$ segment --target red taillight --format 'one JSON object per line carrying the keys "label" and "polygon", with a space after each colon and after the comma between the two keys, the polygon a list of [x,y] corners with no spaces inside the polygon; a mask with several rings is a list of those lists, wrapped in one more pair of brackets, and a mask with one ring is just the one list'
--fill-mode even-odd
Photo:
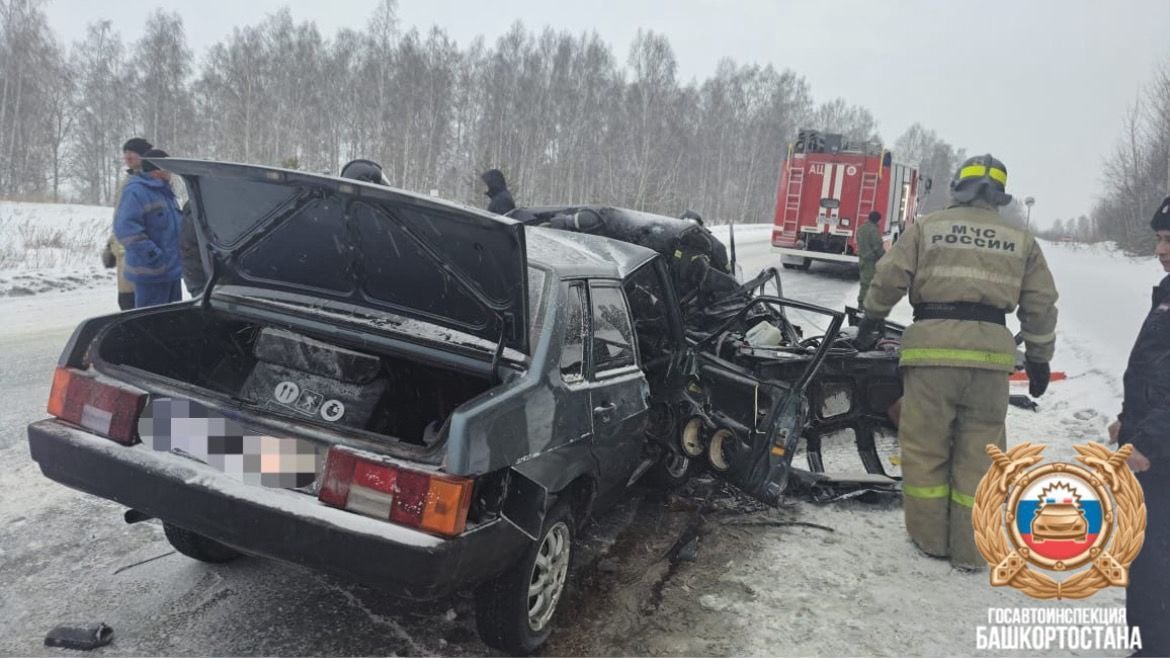
{"label": "red taillight", "polygon": [[416,527],[421,527],[429,488],[429,475],[408,471],[400,470],[398,474],[398,486],[390,515],[390,520],[399,523]]}
{"label": "red taillight", "polygon": [[352,452],[330,449],[322,477],[322,482],[318,496],[321,501],[331,506],[338,507],[345,507],[356,464],[356,457]]}
{"label": "red taillight", "polygon": [[457,535],[464,530],[473,487],[472,479],[412,471],[377,459],[359,456],[351,450],[334,446],[329,450],[318,498],[324,504],[447,536]]}
{"label": "red taillight", "polygon": [[138,442],[136,423],[148,397],[144,392],[104,382],[89,374],[65,367],[58,367],[55,372],[47,410],[49,414],[67,422],[81,426],[123,444],[129,445]]}

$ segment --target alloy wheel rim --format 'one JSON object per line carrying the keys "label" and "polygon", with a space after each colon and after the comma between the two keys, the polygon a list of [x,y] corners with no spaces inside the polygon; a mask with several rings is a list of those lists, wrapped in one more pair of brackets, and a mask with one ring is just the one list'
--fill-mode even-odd
{"label": "alloy wheel rim", "polygon": [[563,592],[569,565],[571,535],[567,524],[563,521],[558,521],[546,534],[538,550],[530,579],[528,591],[528,625],[533,632],[540,632],[547,626],[553,615],[560,597]]}

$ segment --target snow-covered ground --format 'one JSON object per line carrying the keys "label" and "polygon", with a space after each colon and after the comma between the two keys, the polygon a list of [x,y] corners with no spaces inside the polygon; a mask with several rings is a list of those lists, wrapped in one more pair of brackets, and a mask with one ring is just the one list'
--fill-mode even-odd
{"label": "snow-covered ground", "polygon": [[114,271],[105,269],[100,262],[100,255],[112,228],[112,209],[104,206],[93,206],[0,201],[0,296],[23,296],[89,287],[98,282],[113,284]]}
{"label": "snow-covered ground", "polygon": [[[42,416],[53,364],[73,325],[82,318],[115,310],[112,280],[93,280],[87,289],[0,300],[0,464],[0,574],[0,615],[7,627],[0,637],[0,655],[44,655],[41,639],[50,626],[69,619],[105,620],[115,627],[118,638],[101,655],[314,654],[482,654],[488,650],[475,639],[468,596],[426,605],[403,605],[379,592],[274,563],[251,559],[220,567],[198,564],[171,553],[156,524],[123,525],[118,506],[73,492],[42,477],[28,458],[23,425]],[[1082,602],[1036,602],[1011,589],[991,588],[986,574],[966,575],[916,553],[905,536],[900,505],[849,502],[820,506],[798,501],[780,510],[728,509],[708,517],[696,560],[671,567],[662,557],[695,515],[687,500],[661,500],[639,494],[589,529],[581,568],[559,615],[549,654],[748,655],[976,655],[975,626],[986,623],[988,607],[1115,607],[1124,604],[1124,592],[1113,588]],[[1057,354],[1052,367],[1068,372],[1069,380],[1053,383],[1036,413],[1011,408],[1008,418],[1009,441],[1040,441],[1050,445],[1046,457],[1069,458],[1072,444],[1104,439],[1105,427],[1120,405],[1120,376],[1130,344],[1147,309],[1150,288],[1163,276],[1155,259],[1131,259],[1103,247],[1045,246],[1061,295]],[[110,211],[0,203],[0,218],[19,210],[20,224],[76,228],[61,240],[79,252],[38,271],[52,281],[98,257]],[[784,271],[786,295],[835,308],[854,303],[858,283],[850,267],[818,264],[809,272]],[[746,275],[779,263],[768,243],[769,226],[741,226],[736,230],[739,261]],[[0,279],[12,281],[14,271],[38,272],[26,263],[0,271]],[[903,302],[892,318],[907,321],[911,309]],[[795,525],[791,522],[814,523],[829,529]]]}

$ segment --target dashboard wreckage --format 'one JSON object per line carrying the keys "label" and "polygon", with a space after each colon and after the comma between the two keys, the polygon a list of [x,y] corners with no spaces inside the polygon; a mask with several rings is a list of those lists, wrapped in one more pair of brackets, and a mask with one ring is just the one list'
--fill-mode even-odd
{"label": "dashboard wreckage", "polygon": [[[676,289],[692,360],[683,381],[660,414],[660,442],[690,459],[705,461],[711,471],[764,502],[775,505],[783,492],[798,493],[819,500],[898,491],[896,425],[901,386],[897,370],[902,325],[887,321],[883,339],[873,351],[858,351],[854,340],[861,313],[850,306],[840,311],[783,297],[781,273],[770,267],[741,284],[734,275],[735,265],[725,246],[700,222],[611,207],[584,205],[519,208],[508,214],[526,224],[601,236],[650,248],[663,256]],[[851,452],[864,471],[827,472],[826,445],[832,441],[839,453]],[[637,317],[640,306],[654,303],[646,295],[630,294],[631,312]],[[813,320],[807,325],[821,329],[814,333],[789,318],[796,312]]]}

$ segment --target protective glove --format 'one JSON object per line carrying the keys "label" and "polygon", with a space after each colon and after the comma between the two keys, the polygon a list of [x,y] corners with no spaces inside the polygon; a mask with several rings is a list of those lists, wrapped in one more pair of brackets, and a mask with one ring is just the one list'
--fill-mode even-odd
{"label": "protective glove", "polygon": [[875,348],[879,340],[883,337],[885,326],[885,320],[868,317],[862,318],[858,326],[858,331],[856,341],[856,346],[859,351],[870,351]]}
{"label": "protective glove", "polygon": [[1043,395],[1047,389],[1050,378],[1050,368],[1049,363],[1026,360],[1025,365],[1025,369],[1029,379],[1029,394],[1033,397],[1039,397]]}

